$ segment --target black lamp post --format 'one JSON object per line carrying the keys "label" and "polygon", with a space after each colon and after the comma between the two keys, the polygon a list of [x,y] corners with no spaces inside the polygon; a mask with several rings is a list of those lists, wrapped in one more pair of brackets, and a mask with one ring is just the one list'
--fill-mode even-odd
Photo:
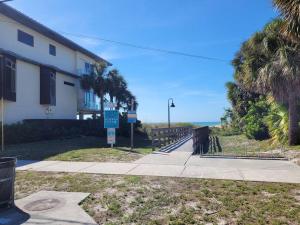
{"label": "black lamp post", "polygon": [[[168,128],[170,128],[171,127],[170,122],[170,108],[175,108],[175,105],[173,101],[173,98],[169,98],[168,101]],[[170,103],[171,100],[171,105]]]}

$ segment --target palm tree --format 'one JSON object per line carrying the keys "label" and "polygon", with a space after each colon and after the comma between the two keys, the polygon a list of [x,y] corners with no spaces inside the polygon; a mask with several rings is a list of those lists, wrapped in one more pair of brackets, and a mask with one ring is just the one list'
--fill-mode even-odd
{"label": "palm tree", "polygon": [[127,106],[128,98],[131,98],[129,97],[133,95],[131,93],[128,89],[128,85],[126,81],[122,75],[120,75],[119,71],[115,69],[114,69],[110,71],[109,72],[107,76],[107,93],[108,93],[110,97],[110,101],[113,102],[115,98],[115,100],[117,107],[115,108],[120,109],[123,105]]}
{"label": "palm tree", "polygon": [[267,125],[270,132],[272,145],[273,144],[279,144],[277,143],[286,144],[288,141],[288,113],[285,107],[276,103],[273,98],[269,96],[267,100],[270,106],[270,110],[269,115],[267,115],[264,119],[264,120]]}
{"label": "palm tree", "polygon": [[104,99],[106,83],[105,76],[107,68],[107,64],[103,63],[98,63],[93,66],[93,71],[92,69],[91,74],[86,74],[82,76],[81,81],[81,86],[84,90],[89,91],[92,89],[100,99],[101,115],[102,116],[103,116],[104,110]]}
{"label": "palm tree", "polygon": [[297,101],[300,96],[300,92],[296,92],[300,87],[300,46],[292,42],[280,33],[284,22],[281,20],[275,20],[266,26],[264,30],[253,35],[248,41],[244,43],[240,51],[232,62],[235,68],[235,77],[242,86],[248,90],[252,90],[265,95],[271,94],[278,103],[282,103],[288,107],[289,115],[289,145],[296,145],[298,140],[298,125],[299,119],[297,109]]}
{"label": "palm tree", "polygon": [[294,40],[299,43],[300,41],[300,0],[273,0],[274,5],[279,9],[283,18],[285,22],[283,27],[284,31],[284,33]]}
{"label": "palm tree", "polygon": [[95,77],[95,83],[94,88],[93,88],[95,92],[100,99],[101,115],[102,117],[104,114],[104,100],[106,81],[105,76],[107,69],[107,65],[105,64],[97,64],[95,67],[96,76]]}
{"label": "palm tree", "polygon": [[106,77],[106,91],[108,94],[110,98],[110,102],[113,102],[114,100],[114,96],[115,98],[117,94],[121,85],[121,79],[120,81],[119,71],[115,69],[114,69],[110,71],[109,71]]}

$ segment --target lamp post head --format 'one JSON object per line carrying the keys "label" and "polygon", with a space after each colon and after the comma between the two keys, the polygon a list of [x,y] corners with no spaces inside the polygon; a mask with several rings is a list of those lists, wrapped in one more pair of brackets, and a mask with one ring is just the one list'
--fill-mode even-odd
{"label": "lamp post head", "polygon": [[170,106],[171,108],[175,108],[175,104],[172,102]]}

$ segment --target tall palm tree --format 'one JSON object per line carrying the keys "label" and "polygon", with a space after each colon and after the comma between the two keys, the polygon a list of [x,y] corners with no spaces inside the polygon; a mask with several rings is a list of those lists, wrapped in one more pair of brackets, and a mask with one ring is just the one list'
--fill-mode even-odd
{"label": "tall palm tree", "polygon": [[283,28],[286,34],[298,42],[300,42],[300,0],[273,0],[274,5],[279,9],[283,18],[285,22]]}
{"label": "tall palm tree", "polygon": [[121,107],[122,103],[126,103],[126,98],[129,92],[128,89],[128,85],[126,81],[122,75],[120,75],[119,71],[115,69],[112,69],[107,75],[107,93],[108,93],[110,97],[110,101],[113,102],[115,98],[115,101],[117,105],[117,109],[119,109]]}
{"label": "tall palm tree", "polygon": [[94,90],[97,95],[100,99],[101,115],[102,117],[104,114],[104,100],[106,81],[105,76],[107,69],[107,64],[97,64],[95,67],[95,73],[96,73],[94,86]]}
{"label": "tall palm tree", "polygon": [[98,63],[93,66],[93,71],[92,69],[91,74],[86,74],[82,76],[81,81],[81,86],[84,90],[89,91],[92,89],[100,99],[101,115],[102,116],[103,116],[104,110],[104,97],[106,89],[106,83],[105,76],[107,68],[107,64],[103,63]]}
{"label": "tall palm tree", "polygon": [[275,20],[266,26],[264,30],[253,35],[248,41],[244,43],[240,51],[236,56],[233,62],[235,69],[235,77],[240,84],[245,88],[266,95],[271,94],[278,103],[282,103],[288,106],[289,116],[289,145],[295,145],[298,141],[298,125],[299,119],[297,109],[297,101],[300,96],[300,92],[296,92],[300,87],[300,46],[292,42],[280,33],[284,22],[281,20]]}

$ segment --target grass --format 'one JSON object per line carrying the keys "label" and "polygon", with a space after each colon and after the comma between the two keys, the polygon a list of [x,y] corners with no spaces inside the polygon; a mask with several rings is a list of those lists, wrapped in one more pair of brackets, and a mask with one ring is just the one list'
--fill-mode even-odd
{"label": "grass", "polygon": [[276,147],[270,145],[270,144],[268,140],[261,141],[251,140],[246,137],[247,136],[241,135],[235,135],[231,136],[219,136],[221,146],[224,153],[230,153],[243,154],[247,151],[248,154],[255,153],[267,152],[275,149]]}
{"label": "grass", "polygon": [[35,160],[51,160],[74,161],[82,161],[111,162],[134,161],[151,152],[151,143],[147,136],[142,136],[140,135],[135,137],[135,149],[130,151],[130,138],[118,137],[116,147],[112,149],[106,144],[107,142],[105,138],[93,137],[82,137],[70,139],[55,140],[13,145],[7,146],[4,152],[0,156],[16,156],[20,159]]}
{"label": "grass", "polygon": [[261,154],[275,156],[284,156],[288,158],[293,159],[296,163],[300,165],[300,146],[286,146],[272,145],[269,140],[265,140],[261,141],[253,140],[248,139],[245,135],[239,135],[225,136],[219,135],[220,144],[222,149],[223,154],[232,155],[256,155]]}
{"label": "grass", "polygon": [[300,224],[300,185],[294,184],[264,183],[235,181],[156,177],[125,176],[82,174],[27,172],[17,172],[16,183],[16,197],[21,198],[41,190],[47,190],[81,192],[87,192],[92,193],[81,205],[95,220],[99,224],[111,225],[126,224],[141,224],[145,225],[164,224],[174,225],[195,224],[236,224],[240,225],[259,224],[271,224],[276,225],[283,224],[296,225]]}

